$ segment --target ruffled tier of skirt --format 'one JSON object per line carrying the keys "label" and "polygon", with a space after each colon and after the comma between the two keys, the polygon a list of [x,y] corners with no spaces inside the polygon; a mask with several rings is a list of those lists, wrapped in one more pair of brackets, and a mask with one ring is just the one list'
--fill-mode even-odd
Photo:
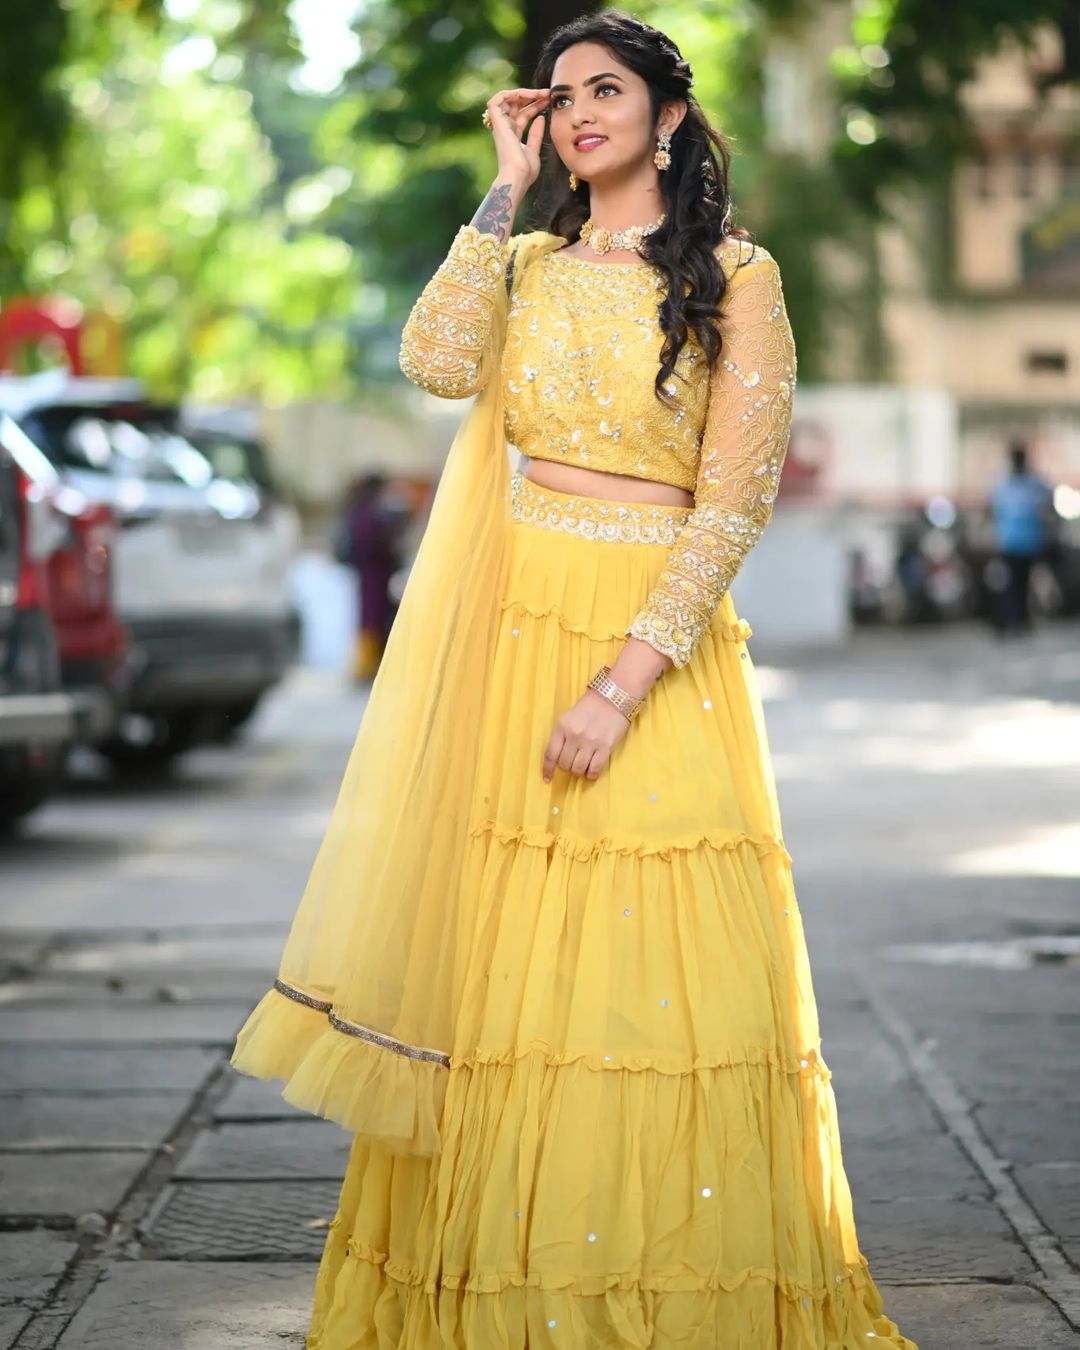
{"label": "ruffled tier of skirt", "polygon": [[359,1138],[354,1145],[339,1208],[320,1269],[310,1350],[431,1350],[435,1347],[605,1347],[708,1347],[712,1350],[845,1350],[877,1344],[914,1350],[885,1313],[865,1259],[858,1249],[840,1157],[833,1095],[826,1075],[789,1070],[764,1060],[664,1074],[653,1068],[607,1072],[584,1062],[551,1064],[539,1050],[512,1063],[483,1065],[451,1072],[440,1159],[400,1158]]}
{"label": "ruffled tier of skirt", "polygon": [[447,899],[446,931],[416,935],[453,952],[454,1044],[444,1055],[389,1041],[378,1029],[341,1027],[318,992],[284,985],[266,996],[237,1051],[243,1069],[288,1080],[285,1096],[358,1132],[318,1279],[309,1350],[825,1350],[916,1349],[888,1318],[857,1240],[829,1069],[822,1055],[806,946],[782,834],[761,710],[746,642],[751,632],[726,595],[690,664],[663,676],[599,780],[541,775],[542,756],[556,718],[576,701],[598,665],[612,662],[669,553],[649,512],[539,489],[519,478],[478,779],[465,785],[469,838],[460,893]]}

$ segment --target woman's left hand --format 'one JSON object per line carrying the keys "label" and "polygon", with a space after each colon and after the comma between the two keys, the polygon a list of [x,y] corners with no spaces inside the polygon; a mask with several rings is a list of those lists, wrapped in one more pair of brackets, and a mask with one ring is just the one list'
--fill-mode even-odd
{"label": "woman's left hand", "polygon": [[558,719],[546,749],[543,762],[543,779],[549,783],[555,768],[562,768],[575,775],[595,780],[607,765],[614,747],[626,736],[630,725],[626,717],[596,690],[586,690],[578,702]]}

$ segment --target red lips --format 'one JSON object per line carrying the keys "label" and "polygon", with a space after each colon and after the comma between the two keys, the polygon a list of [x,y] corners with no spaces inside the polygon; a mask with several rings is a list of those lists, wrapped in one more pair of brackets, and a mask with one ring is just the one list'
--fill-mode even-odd
{"label": "red lips", "polygon": [[600,145],[606,142],[607,138],[597,133],[585,133],[573,139],[575,148],[581,151],[586,152],[596,149]]}

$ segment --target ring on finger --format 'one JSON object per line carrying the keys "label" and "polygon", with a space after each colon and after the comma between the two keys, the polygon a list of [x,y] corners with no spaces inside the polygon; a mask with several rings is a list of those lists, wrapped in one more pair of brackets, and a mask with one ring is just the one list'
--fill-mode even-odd
{"label": "ring on finger", "polygon": [[491,129],[492,125],[489,108],[485,106],[482,116],[482,120],[483,124],[486,128]]}

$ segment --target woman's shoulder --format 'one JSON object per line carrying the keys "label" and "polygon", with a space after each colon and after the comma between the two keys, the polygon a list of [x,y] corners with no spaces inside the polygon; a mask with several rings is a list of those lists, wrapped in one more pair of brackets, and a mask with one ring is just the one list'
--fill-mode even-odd
{"label": "woman's shoulder", "polygon": [[528,267],[537,259],[547,253],[565,245],[567,241],[561,236],[542,230],[535,230],[511,236],[506,247],[507,266],[506,264],[507,290],[510,291]]}
{"label": "woman's shoulder", "polygon": [[534,258],[565,245],[568,241],[563,237],[544,230],[536,230],[512,235],[508,243],[508,256],[515,257],[524,266]]}
{"label": "woman's shoulder", "polygon": [[771,263],[775,266],[775,259],[763,246],[749,239],[740,236],[728,235],[717,245],[715,252],[729,281],[733,278],[736,272],[743,267],[754,264]]}

